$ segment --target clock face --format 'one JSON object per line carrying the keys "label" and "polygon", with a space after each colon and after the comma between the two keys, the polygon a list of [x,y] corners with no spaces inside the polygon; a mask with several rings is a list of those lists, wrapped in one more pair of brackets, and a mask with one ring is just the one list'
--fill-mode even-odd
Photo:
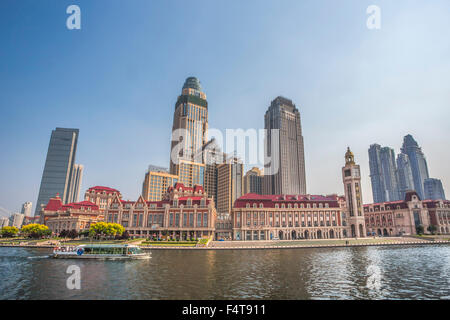
{"label": "clock face", "polygon": [[360,176],[360,172],[359,168],[353,168],[352,176],[354,177],[358,177]]}

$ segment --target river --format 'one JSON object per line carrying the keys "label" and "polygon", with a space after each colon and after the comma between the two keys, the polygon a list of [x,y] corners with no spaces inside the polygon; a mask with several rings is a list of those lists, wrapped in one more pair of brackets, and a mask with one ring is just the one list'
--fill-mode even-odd
{"label": "river", "polygon": [[[152,250],[152,259],[137,261],[100,261],[51,259],[47,257],[51,249],[6,248],[0,246],[0,299],[190,299],[194,300],[215,299],[450,299],[450,246],[446,245],[417,246],[291,249],[245,250]],[[67,289],[66,282],[69,276],[66,272],[70,265],[79,265],[81,273],[81,289]]]}

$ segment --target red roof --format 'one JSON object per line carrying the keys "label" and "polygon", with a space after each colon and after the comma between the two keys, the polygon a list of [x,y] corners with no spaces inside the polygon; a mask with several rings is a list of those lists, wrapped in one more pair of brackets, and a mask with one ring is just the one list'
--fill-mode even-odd
{"label": "red roof", "polygon": [[117,190],[112,188],[101,186],[96,186],[88,189],[88,192],[94,191],[99,192],[103,192],[103,191],[107,193],[108,194],[112,193],[116,193],[120,194],[120,191]]}
{"label": "red roof", "polygon": [[55,197],[50,199],[45,208],[46,211],[64,211],[70,209],[80,209],[88,207],[93,211],[95,211],[99,210],[99,207],[95,204],[91,202],[87,201],[84,201],[75,203],[71,203],[64,205],[63,206],[62,201],[58,193]]}
{"label": "red roof", "polygon": [[264,207],[275,207],[275,203],[310,203],[317,202],[324,203],[322,202],[328,203],[330,208],[335,207],[339,207],[338,200],[338,196],[336,195],[322,196],[324,195],[262,195],[250,193],[241,197],[234,202],[234,207],[239,208],[246,207],[247,203],[253,206],[253,203],[264,202]]}

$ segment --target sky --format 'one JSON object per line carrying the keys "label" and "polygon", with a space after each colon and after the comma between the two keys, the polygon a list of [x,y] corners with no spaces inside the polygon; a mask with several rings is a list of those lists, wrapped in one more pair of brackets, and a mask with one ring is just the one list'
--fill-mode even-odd
{"label": "sky", "polygon": [[[343,194],[341,171],[347,146],[351,147],[361,168],[364,203],[372,202],[367,149],[374,143],[392,147],[398,153],[405,135],[412,134],[426,155],[431,177],[442,179],[446,193],[450,195],[450,150],[448,146],[450,109],[450,0],[385,0],[309,0],[189,0],[78,1],[50,0],[1,0],[0,7],[0,216],[8,212],[18,212],[25,201],[36,203],[51,131],[57,127],[80,128],[76,162],[85,165],[81,198],[88,187],[99,185],[120,189],[125,199],[137,199],[141,191],[144,175],[149,164],[168,167],[174,106],[185,79],[194,75],[200,79],[209,103],[209,127],[219,129],[260,129],[264,127],[264,115],[271,101],[279,95],[292,99],[301,113],[305,150],[307,192],[313,194]],[[81,8],[81,30],[68,30],[66,8],[74,3]],[[381,26],[379,30],[367,29],[368,5],[378,5],[381,11]]]}

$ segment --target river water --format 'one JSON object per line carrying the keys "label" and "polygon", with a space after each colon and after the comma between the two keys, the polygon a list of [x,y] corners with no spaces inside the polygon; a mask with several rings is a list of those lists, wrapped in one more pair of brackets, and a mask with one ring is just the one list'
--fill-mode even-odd
{"label": "river water", "polygon": [[[294,249],[246,250],[152,250],[152,259],[137,261],[96,261],[51,259],[45,257],[50,253],[50,249],[0,248],[0,299],[191,299],[195,300],[212,299],[450,299],[450,245],[428,245],[426,246]],[[75,264],[81,268],[81,289],[68,290],[66,282],[70,274],[66,273],[68,267]]]}

